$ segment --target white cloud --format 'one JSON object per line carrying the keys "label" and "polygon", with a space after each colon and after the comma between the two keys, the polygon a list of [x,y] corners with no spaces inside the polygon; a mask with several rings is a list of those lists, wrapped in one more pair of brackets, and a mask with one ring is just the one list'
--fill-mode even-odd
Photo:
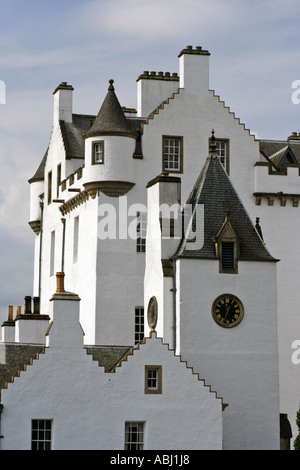
{"label": "white cloud", "polygon": [[232,0],[225,2],[221,0],[153,0],[149,2],[144,2],[137,0],[114,0],[106,2],[96,0],[85,4],[80,11],[79,20],[81,25],[85,24],[91,34],[100,34],[104,31],[126,38],[135,38],[142,43],[146,41],[158,41],[165,39],[173,42],[177,35],[181,36],[187,33],[192,34],[196,32],[200,35],[208,33],[217,34],[220,29],[228,31],[235,20],[233,13],[238,0]]}
{"label": "white cloud", "polygon": [[[241,37],[250,35],[253,29],[260,34],[265,34],[269,25],[293,18],[294,22],[300,15],[299,0],[246,0],[242,2],[238,0],[154,0],[148,2],[137,0],[93,0],[84,4],[78,11],[77,21],[81,28],[89,32],[91,36],[100,36],[104,33],[108,33],[119,38],[135,38],[142,45],[145,41],[156,42],[163,40],[174,43],[178,38],[198,37],[200,41],[205,37],[210,37],[211,41],[229,35],[238,43]],[[284,32],[278,29],[276,33],[280,34]]]}

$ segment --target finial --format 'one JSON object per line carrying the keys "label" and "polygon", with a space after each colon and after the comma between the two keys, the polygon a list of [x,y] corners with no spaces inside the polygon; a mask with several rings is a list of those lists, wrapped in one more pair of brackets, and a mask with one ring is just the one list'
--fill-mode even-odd
{"label": "finial", "polygon": [[214,129],[212,129],[211,134],[213,135],[211,135],[209,148],[211,153],[215,152],[216,150],[216,145],[214,133]]}
{"label": "finial", "polygon": [[113,91],[114,90],[114,86],[113,85],[114,81],[115,80],[111,79],[109,81],[110,84],[108,90],[112,90]]}
{"label": "finial", "polygon": [[262,231],[260,224],[260,218],[258,217],[256,217],[256,223],[255,227],[261,239],[263,240],[263,236]]}

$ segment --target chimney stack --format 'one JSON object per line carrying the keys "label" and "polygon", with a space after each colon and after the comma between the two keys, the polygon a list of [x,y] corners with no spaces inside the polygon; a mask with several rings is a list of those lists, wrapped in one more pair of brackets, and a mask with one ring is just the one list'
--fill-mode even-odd
{"label": "chimney stack", "polygon": [[62,82],[53,92],[54,98],[54,116],[53,114],[54,124],[56,124],[61,120],[68,123],[72,123],[72,116],[73,92],[74,88],[66,82]]}
{"label": "chimney stack", "polygon": [[179,56],[180,82],[180,88],[184,88],[196,93],[203,92],[207,92],[209,89],[209,58],[210,54],[208,50],[203,50],[202,47],[198,46],[194,49],[192,46],[188,46],[180,52]]}

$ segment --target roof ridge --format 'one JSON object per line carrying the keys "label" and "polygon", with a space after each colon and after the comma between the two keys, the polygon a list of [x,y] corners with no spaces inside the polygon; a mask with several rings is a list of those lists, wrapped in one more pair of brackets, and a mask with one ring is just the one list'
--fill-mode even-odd
{"label": "roof ridge", "polygon": [[187,361],[182,359],[182,356],[175,353],[175,351],[172,347],[171,349],[169,344],[163,341],[163,338],[157,336],[157,332],[155,330],[151,330],[148,337],[144,337],[143,340],[124,354],[123,358],[121,358],[113,369],[114,373],[117,367],[122,367],[123,362],[127,362],[129,356],[133,356],[136,351],[140,349],[140,346],[144,345],[147,341],[151,340],[153,335],[158,341],[160,341],[163,347],[167,347],[168,351],[173,352],[173,356],[179,360],[179,362],[185,365],[187,369],[191,371],[192,375],[196,376],[197,380],[203,383],[203,385],[209,389],[210,393],[213,393],[217,399],[221,400],[223,409],[228,405],[223,402],[223,397],[218,396],[217,391],[213,390],[210,384],[206,383],[205,379],[201,378],[199,373],[194,371],[193,367],[188,365]]}
{"label": "roof ridge", "polygon": [[257,139],[253,133],[250,132],[252,131],[248,128],[245,127],[247,126],[243,123],[241,121],[239,117],[238,118],[236,114],[234,111],[233,112],[229,106],[227,106],[224,100],[222,100],[220,96],[216,94],[215,90],[209,89],[209,93],[210,91],[214,97],[218,100],[220,104],[223,104],[224,109],[227,109],[229,113],[230,114],[231,114],[234,119],[238,121],[238,124],[242,126],[244,130],[248,132],[248,133],[255,141],[259,141],[261,139]]}
{"label": "roof ridge", "polygon": [[174,92],[167,98],[160,103],[149,115],[145,120],[145,121],[141,123],[141,130],[142,128],[142,131],[144,126],[149,124],[149,121],[154,119],[155,115],[158,115],[160,111],[160,110],[164,109],[165,105],[170,104],[170,100],[176,99],[175,98],[175,96],[180,94],[180,88],[176,88],[178,89]]}
{"label": "roof ridge", "polygon": [[[28,360],[23,363],[22,366],[18,367],[17,369],[9,379],[4,382],[4,387],[2,387],[2,389],[7,389],[10,383],[14,383],[15,379],[16,378],[20,377],[21,373],[22,372],[26,372],[28,364],[29,366],[33,365],[33,361],[39,359],[40,354],[45,354],[46,347],[44,345],[41,350],[30,356]],[[1,387],[0,389],[0,398],[1,400]]]}

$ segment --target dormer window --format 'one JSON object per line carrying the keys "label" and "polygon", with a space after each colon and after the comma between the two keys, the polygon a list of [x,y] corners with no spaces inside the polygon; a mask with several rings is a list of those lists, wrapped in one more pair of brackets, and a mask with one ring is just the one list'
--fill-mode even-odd
{"label": "dormer window", "polygon": [[92,161],[93,164],[103,164],[104,162],[104,141],[96,141],[98,142],[93,142]]}
{"label": "dormer window", "polygon": [[239,241],[229,220],[228,215],[228,211],[226,211],[225,220],[218,234],[214,239],[216,251],[216,254],[219,259],[219,273],[237,274],[238,272],[239,243]]}
{"label": "dormer window", "polygon": [[234,241],[224,241],[220,243],[222,244],[221,251],[221,262],[222,272],[226,270],[229,270],[234,271],[235,262],[234,249]]}

